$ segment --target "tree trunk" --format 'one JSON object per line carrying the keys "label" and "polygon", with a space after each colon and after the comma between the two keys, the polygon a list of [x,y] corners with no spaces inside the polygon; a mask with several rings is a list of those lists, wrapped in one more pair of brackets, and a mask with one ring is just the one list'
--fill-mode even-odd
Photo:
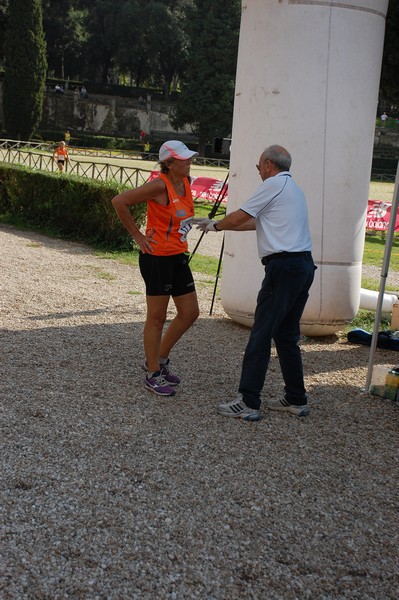
{"label": "tree trunk", "polygon": [[200,157],[205,157],[205,150],[206,140],[201,140],[200,138],[198,146],[198,152]]}

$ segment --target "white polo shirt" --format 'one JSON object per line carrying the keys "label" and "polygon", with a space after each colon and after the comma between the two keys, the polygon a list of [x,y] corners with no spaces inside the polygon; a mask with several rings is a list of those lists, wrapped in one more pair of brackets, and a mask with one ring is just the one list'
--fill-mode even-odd
{"label": "white polo shirt", "polygon": [[289,172],[285,171],[263,181],[252,196],[241,206],[242,210],[256,219],[256,229],[259,257],[262,258],[274,253],[312,251],[312,246],[308,221],[308,212],[306,200],[302,191],[293,180]]}

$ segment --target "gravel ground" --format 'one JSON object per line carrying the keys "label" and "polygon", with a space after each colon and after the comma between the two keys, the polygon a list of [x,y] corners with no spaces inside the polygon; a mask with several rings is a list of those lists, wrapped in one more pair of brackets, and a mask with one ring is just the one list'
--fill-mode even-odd
{"label": "gravel ground", "polygon": [[[263,600],[356,598],[397,600],[399,596],[398,537],[398,406],[364,392],[369,349],[334,337],[303,341],[302,347],[312,415],[305,419],[267,411],[259,423],[243,423],[217,416],[215,403],[234,396],[248,330],[227,319],[218,298],[212,318],[208,313],[214,284],[197,275],[202,316],[174,350],[173,361],[184,381],[174,399],[159,398],[144,390],[141,369],[145,296],[138,269],[98,258],[87,247],[0,225],[1,271],[1,306],[2,493],[0,597],[5,600],[110,599],[114,600],[151,599]],[[263,397],[279,397],[283,387],[274,350]],[[377,350],[377,364],[392,365],[398,362],[397,353]]]}

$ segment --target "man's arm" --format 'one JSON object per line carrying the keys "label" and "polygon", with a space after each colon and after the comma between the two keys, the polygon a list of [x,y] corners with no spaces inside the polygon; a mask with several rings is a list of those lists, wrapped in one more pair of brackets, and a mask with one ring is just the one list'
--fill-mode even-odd
{"label": "man's arm", "polygon": [[197,224],[197,228],[207,233],[209,231],[222,231],[226,230],[241,231],[251,231],[256,229],[256,223],[255,218],[251,216],[243,210],[239,209],[227,215],[226,217],[219,221],[215,221],[210,219],[195,219],[195,223]]}
{"label": "man's arm", "polygon": [[250,215],[241,209],[239,209],[228,214],[225,218],[220,221],[216,223],[217,227],[216,229],[221,231],[226,230],[243,231],[256,230],[256,223],[255,218]]}

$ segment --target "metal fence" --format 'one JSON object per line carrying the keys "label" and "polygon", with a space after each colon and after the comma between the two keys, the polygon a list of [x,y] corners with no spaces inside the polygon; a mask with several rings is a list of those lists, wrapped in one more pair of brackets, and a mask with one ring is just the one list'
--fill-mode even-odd
{"label": "metal fence", "polygon": [[[0,161],[11,163],[18,163],[41,170],[56,171],[57,167],[52,158],[52,151],[56,144],[47,142],[35,142],[0,139]],[[104,180],[114,180],[119,183],[128,184],[135,188],[147,180],[152,169],[145,169],[130,167],[120,167],[110,163],[82,162],[70,160],[66,168],[68,173],[90,178]],[[150,152],[127,152],[112,150],[68,147],[70,158],[77,156],[86,156],[127,160],[131,159],[144,160],[154,163],[158,161],[158,155]],[[229,160],[196,157],[193,162],[198,165],[213,167],[220,167],[229,169]],[[395,174],[371,173],[371,181],[395,182]]]}
{"label": "metal fence", "polygon": [[[105,181],[111,180],[120,183],[136,187],[146,182],[150,175],[152,168],[145,169],[141,168],[115,165],[114,163],[100,163],[93,161],[85,161],[73,160],[74,157],[83,156],[119,159],[131,159],[146,160],[155,164],[158,160],[158,154],[142,152],[128,152],[83,148],[69,147],[68,151],[70,159],[66,165],[65,172],[83,177]],[[53,172],[58,170],[52,155],[55,144],[41,141],[34,142],[6,139],[0,139],[0,161],[7,163],[18,163],[33,169]],[[229,161],[196,157],[195,164],[228,168]]]}
{"label": "metal fence", "polygon": [[396,175],[394,174],[388,174],[372,173],[371,176],[371,181],[384,182],[394,183],[395,181]]}
{"label": "metal fence", "polygon": [[[65,172],[83,177],[104,181],[116,181],[117,183],[129,185],[132,187],[137,187],[147,181],[151,173],[151,169],[143,169],[123,166],[119,166],[114,164],[90,162],[82,162],[70,160],[65,167]],[[0,144],[0,161],[11,164],[16,163],[27,166],[32,169],[54,172],[59,170],[51,154],[45,153],[41,151],[35,151],[24,148],[23,150],[12,147],[5,147]]]}
{"label": "metal fence", "polygon": [[[158,153],[147,152],[143,151],[132,151],[128,152],[113,150],[108,150],[72,147],[68,147],[69,153],[78,156],[91,156],[127,159],[147,160],[153,163],[159,161]],[[204,166],[223,168],[229,169],[229,160],[216,158],[200,157],[195,157],[193,160],[193,164]]]}
{"label": "metal fence", "polygon": [[[89,156],[93,157],[129,159],[146,160],[154,162],[158,162],[158,154],[156,153],[137,150],[135,151],[128,151],[108,149],[92,148],[68,146],[69,154],[79,156]],[[18,149],[27,151],[34,150],[40,150],[52,152],[58,143],[57,142],[31,141],[26,141],[7,139],[0,139],[0,149]],[[229,168],[229,160],[217,158],[200,157],[196,157],[192,160],[195,164],[204,166]]]}
{"label": "metal fence", "polygon": [[38,141],[26,141],[6,139],[0,139],[0,148],[5,149],[20,149],[24,148],[30,150],[28,149],[50,150],[52,147],[54,145],[48,142]]}

